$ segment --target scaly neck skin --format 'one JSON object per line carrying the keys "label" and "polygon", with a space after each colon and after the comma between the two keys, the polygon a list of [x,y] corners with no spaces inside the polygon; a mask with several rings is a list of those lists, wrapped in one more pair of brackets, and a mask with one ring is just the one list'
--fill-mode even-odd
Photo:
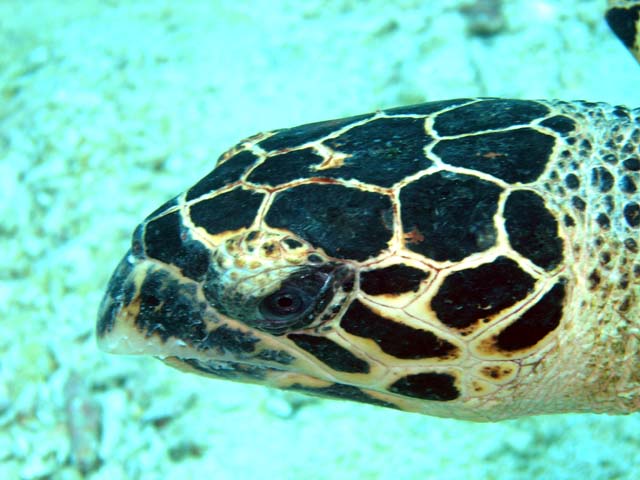
{"label": "scaly neck skin", "polygon": [[592,146],[589,156],[579,153],[577,147],[566,166],[577,165],[580,186],[572,189],[566,186],[567,192],[563,205],[569,205],[569,214],[577,221],[574,227],[561,226],[567,234],[571,262],[572,290],[565,335],[560,335],[553,370],[547,377],[552,382],[560,380],[562,369],[573,373],[561,381],[566,382],[565,401],[573,403],[576,411],[602,411],[624,413],[640,409],[640,295],[640,228],[637,224],[640,212],[635,213],[640,204],[640,172],[636,169],[640,157],[640,110],[629,111],[616,107],[592,106],[581,113],[596,113],[590,120],[601,127],[584,135]]}

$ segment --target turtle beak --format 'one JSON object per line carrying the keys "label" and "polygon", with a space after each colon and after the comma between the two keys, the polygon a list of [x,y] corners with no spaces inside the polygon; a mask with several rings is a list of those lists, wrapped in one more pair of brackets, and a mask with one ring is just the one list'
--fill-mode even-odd
{"label": "turtle beak", "polygon": [[[160,300],[152,295],[143,295],[141,291],[142,286],[150,271],[159,269],[155,263],[145,258],[138,258],[128,251],[115,270],[108,284],[107,289],[99,308],[96,329],[97,341],[99,348],[107,353],[133,355],[153,355],[163,357],[171,353],[168,345],[151,332],[140,324],[141,312],[150,312]],[[151,328],[163,329],[161,325],[155,325]]]}
{"label": "turtle beak", "polygon": [[109,353],[135,355],[150,355],[162,358],[170,356],[188,356],[195,345],[207,336],[213,314],[198,293],[196,282],[183,277],[168,265],[142,255],[138,256],[129,251],[120,262],[110,280],[99,309],[96,330],[98,345],[101,349]]}
{"label": "turtle beak", "polygon": [[112,275],[99,308],[96,330],[98,345],[101,349],[109,353],[126,354],[145,353],[143,352],[136,352],[131,343],[132,332],[127,332],[127,324],[132,324],[128,308],[131,304],[136,291],[136,277],[138,273],[139,260],[135,258],[130,249],[120,262]]}

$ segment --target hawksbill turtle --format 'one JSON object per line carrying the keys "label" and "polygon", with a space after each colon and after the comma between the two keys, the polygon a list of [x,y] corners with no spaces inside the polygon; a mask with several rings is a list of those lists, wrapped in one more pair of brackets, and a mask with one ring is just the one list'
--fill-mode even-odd
{"label": "hawksbill turtle", "polygon": [[[601,103],[484,98],[462,98],[382,110],[369,114],[261,133],[244,140],[221,156],[214,170],[189,189],[152,212],[135,230],[131,246],[112,276],[100,307],[97,334],[100,348],[112,353],[153,355],[179,369],[210,376],[440,416],[482,421],[561,412],[629,413],[640,409],[640,111]],[[607,20],[615,33],[640,61],[640,1],[609,1]]]}

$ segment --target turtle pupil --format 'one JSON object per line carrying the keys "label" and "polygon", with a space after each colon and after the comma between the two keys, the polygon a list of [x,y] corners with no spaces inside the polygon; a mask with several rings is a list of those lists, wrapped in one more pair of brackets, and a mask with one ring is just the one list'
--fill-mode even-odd
{"label": "turtle pupil", "polygon": [[294,301],[290,295],[284,295],[280,297],[279,297],[276,302],[279,307],[285,310],[287,310],[291,308],[294,302]]}
{"label": "turtle pupil", "polygon": [[265,305],[268,313],[274,316],[288,316],[299,312],[304,307],[304,303],[299,293],[288,291],[283,292],[278,292],[270,297],[268,297]]}

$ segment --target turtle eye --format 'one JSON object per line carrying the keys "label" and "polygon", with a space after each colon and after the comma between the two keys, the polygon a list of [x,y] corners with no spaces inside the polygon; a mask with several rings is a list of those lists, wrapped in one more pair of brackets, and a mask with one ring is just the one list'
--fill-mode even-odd
{"label": "turtle eye", "polygon": [[264,296],[251,295],[250,285],[248,281],[227,285],[222,281],[224,277],[214,270],[209,272],[203,288],[205,296],[212,307],[222,314],[237,320],[254,329],[277,336],[303,329],[317,322],[324,321],[331,317],[330,313],[323,316],[340,287],[353,280],[351,270],[338,264],[323,264],[305,267],[293,272],[278,285],[277,290]]}
{"label": "turtle eye", "polygon": [[261,303],[259,308],[265,319],[274,321],[278,323],[288,319],[297,320],[298,315],[306,311],[312,299],[304,292],[298,289],[291,287],[285,287],[265,298]]}

